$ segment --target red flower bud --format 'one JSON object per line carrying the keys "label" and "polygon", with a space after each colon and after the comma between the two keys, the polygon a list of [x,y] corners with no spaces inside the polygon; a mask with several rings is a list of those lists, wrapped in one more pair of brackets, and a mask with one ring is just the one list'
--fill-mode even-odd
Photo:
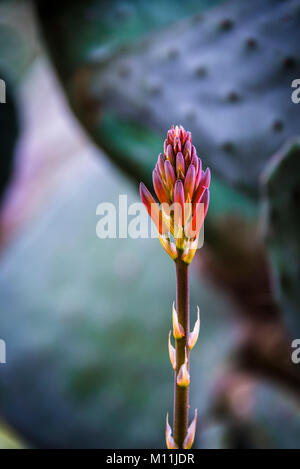
{"label": "red flower bud", "polygon": [[171,199],[174,189],[174,187],[176,179],[175,173],[172,165],[169,160],[166,160],[164,164],[164,168],[166,179],[166,184],[169,191],[171,195]]}
{"label": "red flower bud", "polygon": [[195,185],[195,173],[196,173],[194,165],[190,165],[187,171],[184,183],[184,188],[185,200],[188,201],[188,195],[191,202]]}
{"label": "red flower bud", "polygon": [[175,165],[175,156],[173,148],[170,144],[167,146],[166,153],[166,159],[168,159],[172,165]]}
{"label": "red flower bud", "polygon": [[152,174],[153,176],[153,184],[155,192],[161,204],[162,203],[168,203],[170,202],[167,190],[166,190],[163,182],[161,177],[159,173],[155,168]]}
{"label": "red flower bud", "polygon": [[165,179],[165,171],[164,166],[165,158],[162,154],[161,152],[158,157],[158,166],[160,174],[163,180]]}
{"label": "red flower bud", "polygon": [[211,176],[210,170],[208,167],[205,172],[202,174],[201,185],[206,186],[204,187],[209,188],[210,184]]}
{"label": "red flower bud", "polygon": [[176,170],[177,178],[182,180],[184,179],[185,171],[185,164],[183,154],[180,152],[178,152],[176,158]]}
{"label": "red flower bud", "polygon": [[190,163],[191,159],[192,146],[190,141],[188,140],[185,144],[184,146],[183,153],[185,160],[187,163],[188,164]]}
{"label": "red flower bud", "polygon": [[140,193],[141,199],[149,215],[152,219],[158,231],[161,235],[166,233],[169,231],[167,226],[163,220],[162,214],[157,204],[151,194],[143,183],[140,183]]}

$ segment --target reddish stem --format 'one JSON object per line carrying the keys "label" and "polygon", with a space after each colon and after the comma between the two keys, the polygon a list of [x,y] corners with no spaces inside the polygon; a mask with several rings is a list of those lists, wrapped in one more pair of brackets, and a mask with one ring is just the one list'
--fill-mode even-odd
{"label": "reddish stem", "polygon": [[174,401],[173,430],[173,438],[180,449],[183,449],[183,443],[187,433],[189,412],[189,386],[185,387],[181,387],[177,385],[177,377],[179,370],[185,359],[185,350],[187,350],[188,362],[189,364],[189,351],[187,346],[190,327],[189,312],[189,266],[181,260],[177,260],[176,263],[176,308],[180,324],[184,327],[185,335],[182,339],[176,340],[176,365],[174,387]]}

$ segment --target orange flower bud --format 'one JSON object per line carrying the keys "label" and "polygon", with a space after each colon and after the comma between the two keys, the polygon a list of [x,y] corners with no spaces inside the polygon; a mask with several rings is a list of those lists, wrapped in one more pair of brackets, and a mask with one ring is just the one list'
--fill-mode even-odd
{"label": "orange flower bud", "polygon": [[[191,133],[186,131],[182,126],[171,127],[164,142],[164,153],[159,154],[157,163],[153,172],[153,186],[159,202],[165,206],[161,210],[155,205],[151,216],[161,236],[170,231],[176,242],[177,255],[175,257],[174,246],[165,236],[161,240],[163,247],[174,260],[179,256],[187,263],[191,262],[198,244],[195,239],[199,234],[207,212],[209,201],[209,189],[211,177],[209,167],[203,172],[201,160],[197,156],[196,148],[192,143]],[[144,186],[140,186],[141,198],[149,213],[149,207],[156,202]],[[184,206],[185,202],[191,206]]]}

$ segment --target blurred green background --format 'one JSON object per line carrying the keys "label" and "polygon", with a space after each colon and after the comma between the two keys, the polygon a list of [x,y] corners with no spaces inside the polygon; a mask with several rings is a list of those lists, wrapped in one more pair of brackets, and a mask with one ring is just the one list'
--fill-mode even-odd
{"label": "blurred green background", "polygon": [[191,287],[192,321],[198,304],[201,312],[201,334],[192,357],[191,408],[198,408],[199,421],[195,448],[300,448],[300,366],[291,362],[291,340],[300,337],[299,306],[300,257],[299,252],[300,179],[299,108],[291,100],[291,81],[300,76],[300,1],[195,1],[96,0],[65,2],[13,0],[0,2],[0,76],[7,84],[7,103],[0,106],[2,132],[0,236],[0,336],[7,344],[7,364],[0,364],[0,448],[164,448],[164,419],[172,407],[172,374],[167,351],[167,338],[171,322],[171,305],[175,295],[175,268],[155,239],[101,239],[96,237],[96,206],[101,202],[118,203],[119,194],[128,195],[128,204],[139,200],[137,189],[140,179],[151,185],[151,173],[168,127],[179,122],[192,131],[199,155],[212,172],[211,204],[205,230],[205,243],[193,263]]}

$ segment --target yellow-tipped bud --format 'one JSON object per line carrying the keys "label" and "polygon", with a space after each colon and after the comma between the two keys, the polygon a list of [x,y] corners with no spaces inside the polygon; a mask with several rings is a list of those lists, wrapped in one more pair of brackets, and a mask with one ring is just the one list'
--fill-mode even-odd
{"label": "yellow-tipped bud", "polygon": [[197,410],[196,408],[194,418],[188,429],[186,437],[183,444],[183,448],[186,449],[191,449],[192,445],[193,445],[195,436],[197,420]]}
{"label": "yellow-tipped bud", "polygon": [[172,366],[175,371],[176,368],[176,355],[175,348],[172,346],[171,341],[171,331],[170,329],[168,343],[169,356]]}
{"label": "yellow-tipped bud", "polygon": [[193,347],[194,347],[198,339],[200,328],[200,311],[198,305],[197,307],[197,318],[193,331],[190,333],[188,341],[188,346],[191,351]]}
{"label": "yellow-tipped bud", "polygon": [[176,341],[177,340],[182,338],[185,336],[185,332],[183,327],[179,322],[177,313],[174,302],[173,303],[172,309],[173,327],[173,335]]}
{"label": "yellow-tipped bud", "polygon": [[184,219],[184,226],[186,226],[188,222],[189,222],[192,215],[192,203],[189,193],[185,202]]}
{"label": "yellow-tipped bud", "polygon": [[181,259],[187,264],[190,264],[197,250],[199,238],[198,236],[195,240],[188,242],[187,246],[185,250],[182,255]]}
{"label": "yellow-tipped bud", "polygon": [[188,362],[186,348],[185,350],[185,360],[181,367],[180,368],[177,377],[177,385],[181,387],[185,387],[189,386],[190,382],[190,375],[188,369]]}
{"label": "yellow-tipped bud", "polygon": [[166,420],[166,430],[165,428],[166,444],[168,449],[178,449],[178,447],[175,442],[172,436],[172,431],[168,421],[168,415],[167,413]]}
{"label": "yellow-tipped bud", "polygon": [[159,235],[159,239],[163,247],[169,256],[174,260],[176,260],[178,256],[175,244],[171,241],[170,240],[167,236],[163,235]]}

